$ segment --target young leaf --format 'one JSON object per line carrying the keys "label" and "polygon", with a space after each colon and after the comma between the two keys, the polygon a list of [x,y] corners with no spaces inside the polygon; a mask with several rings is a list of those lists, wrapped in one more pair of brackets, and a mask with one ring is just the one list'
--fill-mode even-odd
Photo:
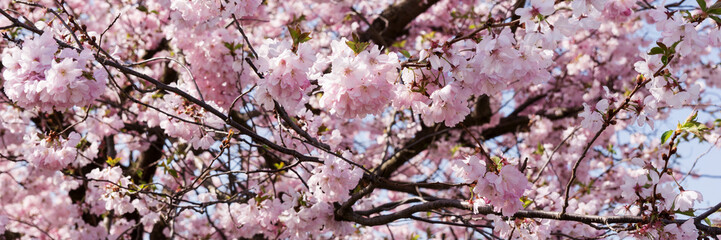
{"label": "young leaf", "polygon": [[713,9],[709,9],[707,12],[708,14],[712,14],[717,15],[721,14],[721,8],[717,8]]}
{"label": "young leaf", "polygon": [[673,134],[674,130],[669,130],[665,132],[664,132],[661,137],[661,144],[664,144],[668,139]]}
{"label": "young leaf", "polygon": [[309,37],[310,33],[311,32],[304,32],[302,33],[301,33],[298,40],[299,40],[299,43],[303,43],[308,41],[312,38]]}
{"label": "young leaf", "polygon": [[681,40],[674,42],[670,48],[669,51],[670,49],[669,53],[672,54],[676,53],[676,50],[675,50],[677,46],[682,40]]}
{"label": "young leaf", "polygon": [[142,12],[147,13],[148,13],[148,9],[147,7],[143,5],[138,5],[140,6],[136,7],[136,9]]}
{"label": "young leaf", "polygon": [[659,47],[665,51],[669,48],[664,44],[665,43],[660,42],[656,42]]}
{"label": "young leaf", "polygon": [[697,2],[699,5],[702,11],[706,12],[707,10],[707,6],[705,0],[697,0]]}
{"label": "young leaf", "polygon": [[545,147],[539,142],[536,149],[533,153],[533,154],[542,155],[545,151]]}
{"label": "young leaf", "polygon": [[285,163],[283,162],[278,162],[280,163],[275,163],[273,164],[276,169],[282,169],[285,165]]}
{"label": "young leaf", "polygon": [[713,19],[716,22],[717,26],[721,26],[721,18],[720,18],[717,16],[709,15],[709,18]]}
{"label": "young leaf", "polygon": [[678,214],[679,214],[691,217],[695,217],[694,212],[693,210],[682,211],[676,210],[675,213]]}
{"label": "young leaf", "polygon": [[287,26],[292,39],[294,40],[294,43],[298,38],[299,40],[300,33],[301,35],[299,27],[295,26],[296,27]]}
{"label": "young leaf", "polygon": [[652,55],[663,54],[664,52],[664,50],[659,47],[655,47],[653,48],[652,48],[648,54],[648,55]]}
{"label": "young leaf", "polygon": [[366,49],[370,44],[371,43],[366,42],[350,41],[346,41],[346,45],[350,47],[356,54],[358,54]]}
{"label": "young leaf", "polygon": [[411,57],[410,53],[406,50],[400,50],[404,57],[405,56],[407,58],[411,58]]}
{"label": "young leaf", "polygon": [[178,175],[176,170],[174,169],[168,169],[168,173],[170,173],[172,177],[173,176],[174,178],[178,178]]}

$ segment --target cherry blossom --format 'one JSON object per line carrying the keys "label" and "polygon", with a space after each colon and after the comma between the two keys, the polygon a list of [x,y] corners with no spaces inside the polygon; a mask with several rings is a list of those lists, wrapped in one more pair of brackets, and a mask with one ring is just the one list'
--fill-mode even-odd
{"label": "cherry blossom", "polygon": [[1,57],[0,96],[0,223],[0,238],[47,239],[465,239],[493,238],[512,239],[677,239],[718,238],[719,204],[687,178],[705,181],[711,170],[692,166],[712,155],[687,156],[698,141],[711,147],[721,147],[715,92],[721,84],[717,47],[721,46],[717,7],[708,2],[606,0],[532,1],[407,0],[399,1],[240,0],[212,1],[148,0],[119,2],[114,1],[0,1]]}

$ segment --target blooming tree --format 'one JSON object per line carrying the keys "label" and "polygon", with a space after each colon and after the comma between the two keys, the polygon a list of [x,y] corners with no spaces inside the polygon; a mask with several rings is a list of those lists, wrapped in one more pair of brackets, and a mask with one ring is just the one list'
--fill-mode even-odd
{"label": "blooming tree", "polygon": [[[284,1],[264,0],[165,0],[119,1],[52,0],[20,1],[0,0],[0,20],[2,59],[0,89],[0,239],[319,239],[520,238],[524,239],[593,238],[683,239],[714,238],[721,234],[717,213],[721,205],[699,210],[704,194],[684,186],[684,178],[695,173],[680,170],[678,162],[689,161],[676,151],[691,141],[719,142],[721,121],[702,122],[698,115],[715,117],[721,108],[706,96],[720,85],[721,4],[699,1],[549,0],[479,1],[466,0]],[[680,109],[694,109],[693,114],[673,128],[661,123]]]}

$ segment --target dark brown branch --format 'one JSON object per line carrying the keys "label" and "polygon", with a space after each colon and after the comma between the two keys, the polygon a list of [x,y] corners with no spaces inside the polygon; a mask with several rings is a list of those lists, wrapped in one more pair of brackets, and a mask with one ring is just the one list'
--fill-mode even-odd
{"label": "dark brown branch", "polygon": [[[451,129],[441,124],[437,124],[433,127],[424,127],[400,150],[375,170],[378,175],[382,177],[390,177],[391,173],[395,171],[409,160],[428,147],[439,133],[445,133]],[[510,116],[502,118],[496,126],[483,130],[480,137],[481,139],[486,140],[491,139],[509,133],[528,130],[530,119],[528,116]],[[477,106],[475,112],[464,120],[463,124],[467,126],[479,126],[485,124],[490,119],[490,115],[482,114],[477,114],[483,107]],[[559,114],[553,114],[537,113],[551,120],[555,120],[574,116],[582,109],[578,107],[572,108],[561,109]],[[491,114],[489,110],[486,114]]]}
{"label": "dark brown branch", "polygon": [[[426,202],[409,207],[391,214],[384,215],[373,217],[366,217],[357,213],[364,211],[354,212],[346,212],[344,215],[335,217],[348,221],[352,221],[367,226],[372,226],[383,225],[400,219],[413,218],[413,214],[420,212],[425,212],[438,209],[447,208],[454,208],[464,210],[474,210],[471,204],[457,200],[443,199]],[[511,217],[514,218],[523,218],[546,219],[578,222],[588,224],[618,224],[645,223],[648,221],[642,216],[605,216],[561,213],[541,210],[520,210]],[[696,223],[696,227],[700,230],[710,234],[721,234],[721,228],[708,226]],[[489,215],[487,214],[498,215],[503,215],[499,212],[493,211],[493,206],[483,206],[476,209],[476,214]],[[684,220],[664,221],[665,224],[670,224],[683,223],[689,219]]]}
{"label": "dark brown branch", "polygon": [[283,107],[278,104],[278,103],[274,101],[276,111],[283,120],[298,134],[309,142],[316,147],[330,151],[330,146],[324,143],[322,143],[308,134],[308,133],[300,128],[290,117]]}
{"label": "dark brown branch", "polygon": [[378,18],[375,19],[364,33],[360,34],[361,41],[373,40],[374,43],[381,46],[387,46],[384,44],[393,44],[396,38],[397,38],[407,33],[406,26],[418,16],[440,0],[404,0],[390,6],[383,11]]}
{"label": "dark brown branch", "polygon": [[700,215],[696,217],[695,218],[694,222],[696,223],[694,224],[699,224],[701,220],[706,219],[706,218],[720,209],[721,209],[721,202],[716,205]]}

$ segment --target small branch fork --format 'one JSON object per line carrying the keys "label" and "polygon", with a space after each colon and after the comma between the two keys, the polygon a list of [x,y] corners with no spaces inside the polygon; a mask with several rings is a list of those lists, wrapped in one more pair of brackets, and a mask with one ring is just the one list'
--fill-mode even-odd
{"label": "small branch fork", "polygon": [[568,182],[565,189],[564,196],[564,201],[562,210],[561,215],[566,214],[566,211],[569,205],[569,196],[571,187],[576,178],[578,168],[580,164],[585,157],[589,150],[604,131],[608,126],[612,125],[613,119],[619,112],[627,107],[630,103],[632,97],[637,92],[652,79],[645,79],[644,81],[639,81],[632,91],[625,99],[622,105],[615,109],[609,110],[607,115],[600,130],[598,130],[592,139],[586,145],[581,155],[578,159],[574,164],[571,177]]}

